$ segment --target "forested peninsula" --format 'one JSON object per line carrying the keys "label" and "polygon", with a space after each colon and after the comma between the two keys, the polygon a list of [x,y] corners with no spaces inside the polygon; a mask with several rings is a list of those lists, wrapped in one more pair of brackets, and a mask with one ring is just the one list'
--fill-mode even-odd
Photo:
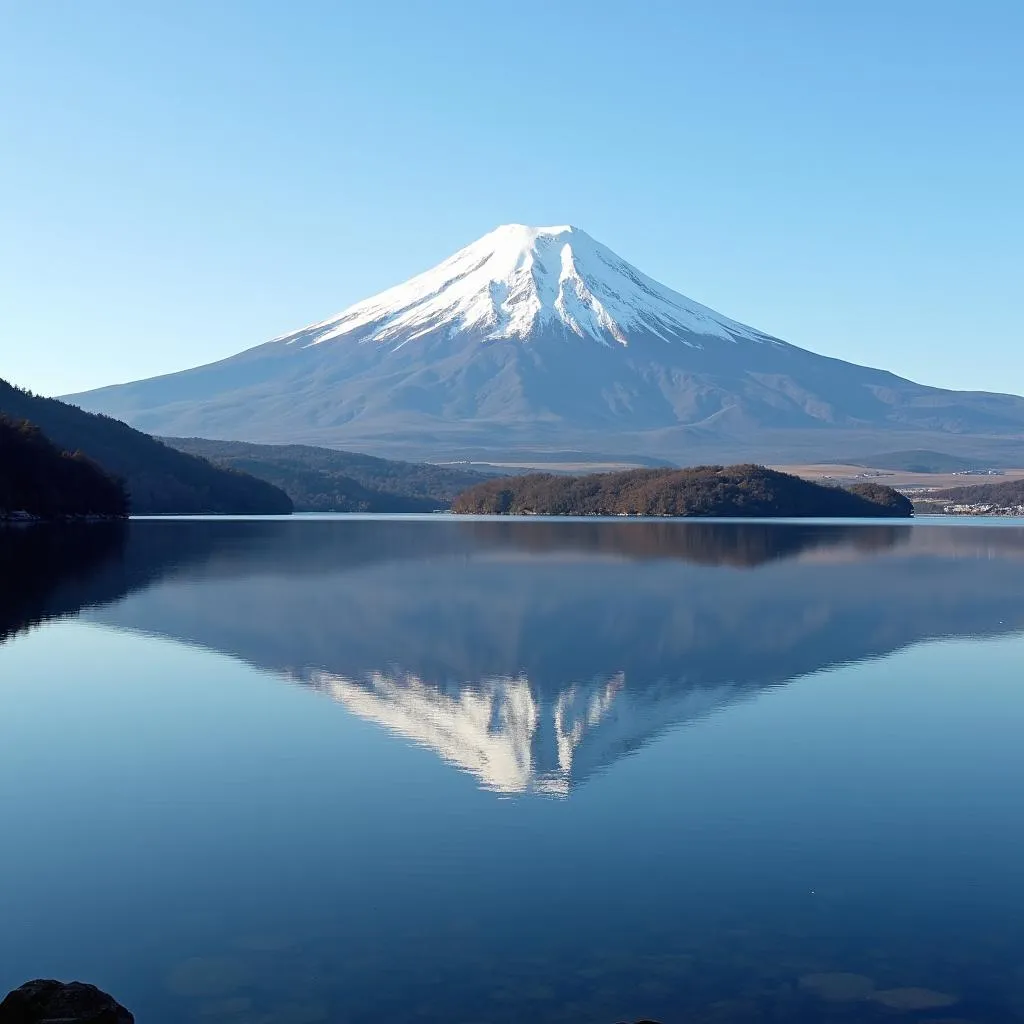
{"label": "forested peninsula", "polygon": [[531,474],[492,480],[467,489],[454,500],[453,512],[466,514],[527,515],[606,515],[712,517],[866,517],[879,518],[910,517],[913,513],[912,502],[894,489],[873,483],[856,484],[846,489],[813,483],[796,476],[757,465],[711,466],[682,469],[643,469],[578,476]]}

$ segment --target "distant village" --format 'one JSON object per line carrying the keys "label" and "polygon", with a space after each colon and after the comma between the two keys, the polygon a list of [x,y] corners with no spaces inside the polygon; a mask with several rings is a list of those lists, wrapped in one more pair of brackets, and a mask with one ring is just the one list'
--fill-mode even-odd
{"label": "distant village", "polygon": [[923,514],[966,515],[976,516],[981,515],[1015,517],[1024,516],[1024,503],[1010,506],[1001,506],[989,503],[949,503],[917,501],[914,508]]}

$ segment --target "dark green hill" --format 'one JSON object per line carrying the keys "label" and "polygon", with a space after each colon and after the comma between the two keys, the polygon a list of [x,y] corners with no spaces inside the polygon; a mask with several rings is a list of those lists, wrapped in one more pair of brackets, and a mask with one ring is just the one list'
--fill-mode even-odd
{"label": "dark green hill", "polygon": [[46,519],[79,516],[125,517],[128,513],[128,499],[122,484],[79,453],[72,454],[59,450],[33,425],[25,421],[17,422],[0,414],[0,519],[19,512]]}
{"label": "dark green hill", "polygon": [[84,411],[60,401],[31,394],[0,380],[0,412],[15,420],[27,420],[36,425],[57,448],[82,453],[110,474],[123,480],[129,495],[132,512],[137,514],[190,513],[287,514],[293,509],[286,494],[264,481],[175,450],[117,420]]}
{"label": "dark green hill", "polygon": [[757,465],[705,466],[687,469],[639,470],[574,477],[534,474],[489,481],[467,490],[454,501],[453,510],[460,513],[575,515],[715,516],[778,517],[904,517],[912,515],[912,503],[893,489],[877,484],[859,484],[847,489],[825,486]]}
{"label": "dark green hill", "polygon": [[355,453],[307,445],[267,445],[193,438],[163,438],[165,443],[182,451],[206,458],[217,464],[244,471],[272,483],[286,492],[299,511],[406,512],[426,512],[449,507],[453,498],[468,487],[488,479],[485,475],[468,470],[383,459]]}
{"label": "dark green hill", "polygon": [[940,501],[959,504],[990,504],[999,508],[1013,508],[1024,504],[1024,478],[993,483],[976,484],[961,486],[928,492],[923,498],[929,501]]}

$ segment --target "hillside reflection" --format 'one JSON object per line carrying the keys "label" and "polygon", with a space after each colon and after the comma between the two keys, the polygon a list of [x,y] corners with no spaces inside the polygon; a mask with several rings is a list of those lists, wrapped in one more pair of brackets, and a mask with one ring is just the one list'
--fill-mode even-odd
{"label": "hillside reflection", "polygon": [[751,568],[818,549],[848,549],[852,552],[880,551],[910,540],[911,527],[880,524],[864,528],[845,525],[752,522],[738,525],[692,521],[684,524],[666,521],[614,524],[604,521],[567,524],[546,520],[525,524],[519,521],[497,520],[493,522],[468,521],[463,527],[469,535],[476,535],[483,544],[501,543],[534,553],[574,551],[636,559],[678,559],[696,564]]}
{"label": "hillside reflection", "polygon": [[0,531],[3,635],[76,610],[93,623],[169,638],[232,656],[321,693],[476,776],[482,785],[503,792],[566,792],[663,732],[808,673],[888,653],[935,637],[992,635],[1024,628],[1024,589],[1019,586],[1024,530],[1005,527],[628,522],[480,522],[445,518],[432,521],[133,521],[125,531],[84,535],[51,531]]}
{"label": "hillside reflection", "polygon": [[48,619],[77,614],[85,606],[119,598],[131,588],[124,579],[110,580],[110,574],[116,575],[128,533],[126,525],[120,522],[86,524],[0,526],[0,641]]}

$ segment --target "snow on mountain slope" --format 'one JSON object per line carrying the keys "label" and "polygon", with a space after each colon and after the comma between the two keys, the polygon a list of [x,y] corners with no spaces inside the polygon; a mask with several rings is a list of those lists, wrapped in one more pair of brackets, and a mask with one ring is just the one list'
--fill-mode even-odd
{"label": "snow on mountain slope", "polygon": [[765,335],[725,317],[655,282],[578,228],[570,226],[539,227],[511,224],[499,227],[430,270],[351,307],[332,318],[276,340],[290,343],[317,344],[356,334],[363,341],[408,344],[444,326],[449,334],[472,330],[483,342],[504,339],[527,340],[552,325],[605,344],[628,345],[629,333],[642,330],[667,340],[688,334],[731,340],[769,341]]}

